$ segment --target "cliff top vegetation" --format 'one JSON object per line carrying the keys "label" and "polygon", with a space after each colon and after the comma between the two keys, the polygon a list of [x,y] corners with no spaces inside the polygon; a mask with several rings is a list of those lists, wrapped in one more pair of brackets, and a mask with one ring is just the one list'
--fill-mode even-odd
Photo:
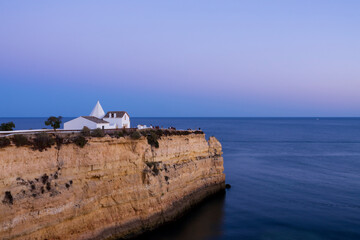
{"label": "cliff top vegetation", "polygon": [[86,145],[89,139],[94,138],[101,138],[107,136],[114,138],[128,138],[133,140],[137,140],[145,137],[149,145],[158,149],[159,145],[158,140],[163,136],[182,136],[194,134],[203,134],[203,131],[199,130],[177,130],[173,128],[171,129],[137,129],[133,128],[129,129],[112,129],[108,130],[96,129],[92,130],[85,128],[80,131],[63,131],[45,132],[26,134],[18,134],[10,136],[6,136],[0,137],[0,148],[14,145],[17,147],[26,146],[30,147],[34,150],[43,151],[55,145],[56,148],[60,149],[63,144],[74,144],[82,148]]}

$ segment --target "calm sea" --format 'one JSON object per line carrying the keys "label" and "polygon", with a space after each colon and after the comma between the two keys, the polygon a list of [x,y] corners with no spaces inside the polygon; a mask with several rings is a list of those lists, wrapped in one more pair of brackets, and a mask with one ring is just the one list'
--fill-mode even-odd
{"label": "calm sea", "polygon": [[[174,126],[180,129],[201,128],[209,136],[214,135],[220,140],[223,146],[226,181],[233,186],[224,196],[217,196],[201,204],[181,219],[140,237],[139,239],[155,239],[159,240],[172,239],[259,239],[268,240],[307,239],[311,240],[326,239],[360,239],[360,118],[196,118],[132,118],[133,127],[139,123],[163,126]],[[8,119],[0,118],[0,123],[11,120],[15,122],[17,129],[42,128],[45,118],[16,118]]]}

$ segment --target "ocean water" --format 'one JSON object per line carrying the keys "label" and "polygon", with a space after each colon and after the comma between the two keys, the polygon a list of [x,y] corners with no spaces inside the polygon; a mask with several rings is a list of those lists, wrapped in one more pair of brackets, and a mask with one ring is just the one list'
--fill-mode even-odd
{"label": "ocean water", "polygon": [[[174,126],[180,129],[201,128],[208,136],[216,136],[222,144],[226,179],[232,186],[224,195],[215,196],[194,208],[179,220],[137,238],[162,240],[169,239],[249,239],[272,240],[305,239],[313,240],[324,239],[360,239],[360,118],[197,118],[132,118],[132,126],[139,123],[157,125],[166,127]],[[45,118],[12,118],[18,129],[42,128]],[[0,123],[10,119],[0,118]]]}

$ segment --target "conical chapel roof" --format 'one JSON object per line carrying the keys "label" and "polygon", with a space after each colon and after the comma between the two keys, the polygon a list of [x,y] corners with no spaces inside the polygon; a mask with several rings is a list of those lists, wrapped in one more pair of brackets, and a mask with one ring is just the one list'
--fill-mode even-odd
{"label": "conical chapel roof", "polygon": [[105,113],[102,107],[101,106],[99,101],[98,100],[94,108],[90,114],[90,116],[96,117],[100,119],[102,119],[105,115]]}

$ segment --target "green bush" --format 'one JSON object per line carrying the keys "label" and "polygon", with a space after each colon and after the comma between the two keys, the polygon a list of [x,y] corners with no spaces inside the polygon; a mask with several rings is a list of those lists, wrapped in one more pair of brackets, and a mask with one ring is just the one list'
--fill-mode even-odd
{"label": "green bush", "polygon": [[139,131],[135,131],[130,135],[131,139],[132,139],[136,140],[141,138],[142,135],[141,134]]}
{"label": "green bush", "polygon": [[119,131],[120,132],[115,132],[114,135],[116,138],[120,138],[125,136],[123,132]]}
{"label": "green bush", "polygon": [[85,126],[84,126],[81,132],[82,135],[85,136],[90,136],[91,134],[91,132],[89,128]]}
{"label": "green bush", "polygon": [[149,133],[151,134],[147,135],[147,139],[148,143],[149,144],[154,147],[157,148],[159,148],[159,144],[158,139],[160,138],[159,135],[158,136],[155,132],[151,132]]}
{"label": "green bush", "polygon": [[82,148],[85,146],[88,141],[86,140],[84,136],[79,136],[75,138],[74,143],[78,146]]}
{"label": "green bush", "polygon": [[94,137],[104,137],[105,135],[104,131],[102,129],[98,128],[96,129],[91,132],[91,136]]}
{"label": "green bush", "polygon": [[28,139],[28,138],[23,135],[19,134],[20,135],[14,135],[13,139],[12,139],[14,144],[18,147],[23,146],[30,145],[30,143]]}
{"label": "green bush", "polygon": [[139,131],[142,135],[146,137],[148,135],[152,132],[150,131],[154,131],[155,130],[147,129],[141,129],[143,130],[139,130]]}
{"label": "green bush", "polygon": [[0,139],[0,148],[4,147],[9,146],[11,142],[10,141],[8,138],[3,137],[1,138]]}
{"label": "green bush", "polygon": [[46,133],[39,133],[41,134],[36,134],[34,139],[33,140],[33,148],[36,150],[42,151],[48,149],[46,148],[50,148],[54,143],[54,139]]}
{"label": "green bush", "polygon": [[166,129],[166,130],[163,131],[163,135],[166,136],[170,136],[171,134],[171,132],[170,131]]}
{"label": "green bush", "polygon": [[0,131],[12,131],[13,129],[14,127],[15,129],[15,124],[13,122],[10,122],[6,123],[2,123],[0,126]]}

